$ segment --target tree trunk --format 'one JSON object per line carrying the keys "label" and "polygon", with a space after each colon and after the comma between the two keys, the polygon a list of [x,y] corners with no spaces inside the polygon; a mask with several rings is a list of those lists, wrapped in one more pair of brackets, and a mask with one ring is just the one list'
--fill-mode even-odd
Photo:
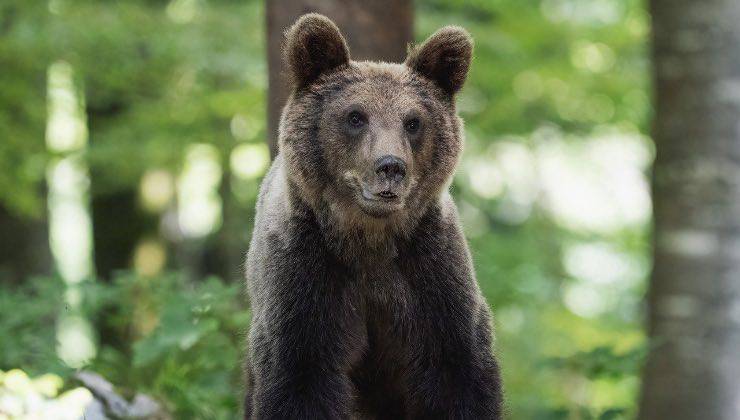
{"label": "tree trunk", "polygon": [[[116,271],[130,269],[133,255],[136,246],[144,235],[157,233],[157,216],[145,214],[137,204],[138,191],[136,184],[109,188],[105,185],[112,183],[111,178],[116,176],[105,167],[90,166],[91,190],[91,216],[93,228],[94,265],[97,277],[109,280]],[[90,136],[90,142],[94,144],[97,140],[98,132],[106,129],[109,124],[113,124],[128,105],[123,103],[112,103],[103,107],[87,106],[87,119]]]}
{"label": "tree trunk", "polygon": [[267,49],[269,72],[268,128],[268,139],[272,158],[277,154],[277,137],[280,113],[290,92],[290,87],[284,75],[281,52],[284,31],[302,14],[313,12],[324,14],[333,20],[341,30],[348,42],[352,59],[357,60],[379,60],[393,62],[400,62],[404,60],[407,46],[413,39],[413,5],[412,0],[266,0]]}
{"label": "tree trunk", "polygon": [[49,246],[48,227],[45,219],[24,218],[8,210],[4,205],[0,204],[0,245],[0,284],[17,285],[27,280],[31,275],[49,275],[51,271],[51,255]]}
{"label": "tree trunk", "polygon": [[[47,27],[49,13],[46,5],[39,2],[25,2],[16,0],[3,2],[0,8],[0,70],[4,94],[0,95],[0,141],[3,145],[0,167],[4,174],[11,174],[3,180],[12,182],[20,177],[28,177],[26,173],[32,165],[23,164],[24,159],[36,154],[41,155],[44,150],[44,114],[37,111],[46,109],[46,74],[48,62],[45,33],[43,29]],[[4,182],[4,188],[10,190],[11,196],[0,196],[0,287],[17,285],[34,275],[50,275],[54,269],[49,242],[45,184],[26,183],[22,182],[11,186]],[[22,212],[9,201],[4,202],[18,192],[44,197],[39,207]],[[22,139],[23,146],[18,142],[14,142],[9,138]],[[37,28],[29,34],[28,27]],[[36,175],[43,180],[43,172]]]}
{"label": "tree trunk", "polygon": [[[136,246],[142,238],[148,234],[156,234],[157,220],[155,216],[148,215],[138,208],[137,201],[137,191],[132,187],[112,192],[106,192],[94,191],[91,201],[91,212],[93,227],[94,261],[97,276],[102,279],[110,279],[116,271],[131,269],[133,256]],[[94,183],[94,177],[99,170],[92,167],[91,173]]]}
{"label": "tree trunk", "polygon": [[222,202],[222,225],[219,231],[212,235],[208,244],[204,249],[201,275],[214,274],[229,283],[235,283],[243,280],[244,276],[243,268],[244,256],[243,252],[248,246],[248,242],[244,232],[249,223],[248,212],[239,206],[232,191],[233,176],[228,165],[224,165],[221,184],[219,189]]}
{"label": "tree trunk", "polygon": [[740,420],[740,24],[740,3],[736,0],[651,0],[654,29],[653,52],[655,65],[656,113],[654,132],[657,152],[653,175],[655,231],[654,238],[654,265],[648,299],[651,349],[645,370],[639,419],[691,419]]}

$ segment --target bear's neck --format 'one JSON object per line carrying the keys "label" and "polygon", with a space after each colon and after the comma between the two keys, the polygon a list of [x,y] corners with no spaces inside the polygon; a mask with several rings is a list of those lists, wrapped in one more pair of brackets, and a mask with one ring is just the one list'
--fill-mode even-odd
{"label": "bear's neck", "polygon": [[329,204],[327,200],[317,200],[310,202],[302,197],[297,186],[290,183],[290,203],[293,214],[300,218],[309,220],[318,227],[328,249],[332,250],[340,260],[352,264],[367,262],[373,263],[383,260],[396,258],[398,241],[407,241],[410,237],[421,219],[429,210],[429,206],[414,209],[414,213],[405,211],[394,213],[386,217],[373,217],[362,212],[356,204],[348,203],[343,205]]}

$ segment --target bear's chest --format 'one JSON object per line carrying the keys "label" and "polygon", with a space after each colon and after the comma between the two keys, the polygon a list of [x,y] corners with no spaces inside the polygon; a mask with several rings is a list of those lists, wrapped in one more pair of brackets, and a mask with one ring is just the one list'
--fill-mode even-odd
{"label": "bear's chest", "polygon": [[376,268],[363,272],[360,279],[360,294],[364,315],[363,319],[368,336],[368,347],[365,351],[374,352],[393,353],[404,348],[405,338],[412,326],[417,305],[416,298],[407,278],[395,262],[385,264],[380,268]]}
{"label": "bear's chest", "polygon": [[360,299],[363,314],[362,319],[366,339],[360,357],[355,360],[348,373],[362,399],[357,403],[362,407],[364,399],[378,397],[387,404],[401,403],[387,400],[392,396],[400,396],[400,388],[409,357],[410,331],[414,330],[413,324],[416,300],[406,277],[395,263],[392,263],[364,271],[359,277],[358,299]]}

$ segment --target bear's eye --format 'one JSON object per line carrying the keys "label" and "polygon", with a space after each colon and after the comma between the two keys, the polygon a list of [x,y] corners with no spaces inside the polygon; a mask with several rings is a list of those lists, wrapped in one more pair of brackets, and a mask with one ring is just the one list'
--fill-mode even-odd
{"label": "bear's eye", "polygon": [[361,112],[357,111],[353,111],[348,114],[347,121],[350,127],[357,129],[362,127],[367,123],[366,118]]}
{"label": "bear's eye", "polygon": [[420,126],[420,122],[418,118],[410,118],[404,122],[404,127],[406,131],[410,134],[414,134],[419,131]]}

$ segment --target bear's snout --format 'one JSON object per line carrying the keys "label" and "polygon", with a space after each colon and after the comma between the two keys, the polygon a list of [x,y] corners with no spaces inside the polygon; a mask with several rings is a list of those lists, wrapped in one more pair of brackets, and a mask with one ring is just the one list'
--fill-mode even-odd
{"label": "bear's snout", "polygon": [[393,155],[387,155],[378,159],[375,163],[375,173],[382,178],[395,182],[399,182],[402,181],[406,174],[406,164],[403,159]]}

